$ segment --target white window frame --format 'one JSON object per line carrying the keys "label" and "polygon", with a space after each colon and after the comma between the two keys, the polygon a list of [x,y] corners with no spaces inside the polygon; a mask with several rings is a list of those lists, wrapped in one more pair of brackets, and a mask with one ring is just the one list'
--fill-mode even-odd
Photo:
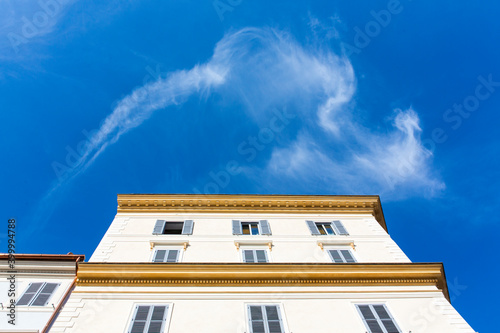
{"label": "white window frame", "polygon": [[[171,319],[171,315],[173,310],[173,303],[144,303],[140,302],[142,303],[134,303],[132,307],[132,310],[129,316],[128,323],[127,327],[126,328],[125,333],[129,333],[131,331],[133,322],[137,311],[139,306],[167,306],[167,313],[165,319],[165,325],[161,328],[163,328],[162,333],[167,333],[169,330],[170,323]],[[152,313],[151,311],[151,314],[147,316],[149,317],[147,322],[148,324],[151,317]]]}
{"label": "white window frame", "polygon": [[393,324],[394,324],[400,333],[404,333],[403,332],[395,319],[392,314],[392,311],[389,310],[389,308],[386,303],[380,302],[370,302],[358,303],[353,303],[353,304],[360,317],[361,321],[362,321],[367,333],[371,333],[371,331],[367,324],[365,319],[358,306],[370,306],[370,309],[374,315],[377,321],[377,322],[383,331],[385,333],[387,333],[387,331],[376,311],[373,308],[374,305],[378,305],[383,306],[391,319]]}
{"label": "white window frame", "polygon": [[[267,302],[263,303],[257,303],[253,302],[251,303],[246,303],[244,304],[244,308],[246,316],[246,320],[247,332],[249,333],[253,333],[251,325],[250,305],[251,306],[278,306],[278,314],[281,320],[282,328],[284,333],[289,333],[289,331],[286,317],[283,303],[276,303],[278,302],[271,303]],[[265,329],[266,333],[269,333],[267,327],[265,327]]]}
{"label": "white window frame", "polygon": [[[30,282],[24,291],[16,301],[16,306],[21,307],[35,307],[42,308],[51,304],[50,301],[54,296],[56,292],[56,291],[61,285],[61,283],[59,282],[44,281],[42,282],[36,281],[38,282]],[[48,283],[57,285],[56,287],[47,300],[45,305],[33,305],[34,301],[38,298],[41,293],[43,289]],[[33,283],[42,283],[41,287],[38,290],[27,305],[19,305],[17,304],[28,290],[29,288]]]}
{"label": "white window frame", "polygon": [[154,259],[158,250],[175,250],[179,251],[179,253],[177,263],[183,262],[182,261],[184,252],[184,248],[179,246],[154,246],[152,249],[149,262],[154,262]]}
{"label": "white window frame", "polygon": [[[334,224],[330,221],[324,221],[326,222],[318,221],[313,221],[316,227],[320,233],[320,236],[335,236],[339,235],[339,233],[337,229],[335,228]],[[318,226],[318,224],[329,224],[331,229],[332,229],[333,233],[334,234],[327,234],[329,233],[323,234],[321,234],[320,229]]]}
{"label": "white window frame", "polygon": [[[348,250],[355,261],[355,263],[359,263],[359,259],[352,249],[349,247],[340,247],[337,246],[333,247],[324,247],[325,251],[327,252],[327,256],[330,262],[332,263],[336,263],[330,253],[330,250]],[[343,260],[346,260],[345,259],[341,253]],[[342,263],[348,263],[344,261],[344,262]]]}
{"label": "white window frame", "polygon": [[[244,258],[244,251],[247,250],[253,250],[253,251],[257,250],[261,250],[265,251],[267,262],[268,263],[272,262],[271,258],[271,254],[268,248],[267,247],[245,246],[241,246],[239,250],[240,254],[239,256],[242,263],[245,263]],[[257,261],[256,264],[259,264]]]}

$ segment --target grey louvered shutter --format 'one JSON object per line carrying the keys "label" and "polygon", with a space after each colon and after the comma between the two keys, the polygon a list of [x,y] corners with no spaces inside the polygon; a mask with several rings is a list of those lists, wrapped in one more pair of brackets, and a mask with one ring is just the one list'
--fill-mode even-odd
{"label": "grey louvered shutter", "polygon": [[179,250],[169,250],[168,253],[166,262],[177,262],[179,253]]}
{"label": "grey louvered shutter", "polygon": [[337,234],[340,235],[349,235],[349,234],[345,228],[341,221],[337,220],[335,221],[333,221],[333,225],[335,228]]}
{"label": "grey louvered shutter", "polygon": [[259,223],[260,221],[261,234],[264,235],[271,235],[271,232],[269,224],[267,220],[260,220]]}
{"label": "grey louvered shutter", "polygon": [[393,319],[388,312],[384,305],[380,304],[381,305],[372,305],[372,306],[383,325],[388,333],[400,333],[400,331],[396,325],[396,324]]}
{"label": "grey louvered shutter", "polygon": [[260,263],[264,263],[268,262],[266,252],[266,250],[255,250],[255,258],[256,258],[255,262]]}
{"label": "grey louvered shutter", "polygon": [[265,329],[264,324],[265,326],[264,318],[261,306],[249,306],[249,322],[251,333],[266,333]]}
{"label": "grey louvered shutter", "polygon": [[245,263],[255,263],[254,256],[253,250],[243,250],[243,259]]}
{"label": "grey louvered shutter", "polygon": [[232,223],[232,229],[233,235],[240,235],[242,234],[242,230],[241,221],[239,220],[233,220]]}
{"label": "grey louvered shutter", "polygon": [[45,306],[48,302],[50,298],[58,286],[60,284],[56,283],[46,283],[42,288],[40,292],[36,297],[32,303],[31,305],[36,306]]}
{"label": "grey louvered shutter", "polygon": [[146,325],[148,321],[149,313],[151,306],[138,306],[137,305],[135,314],[133,319],[132,320],[131,329],[130,327],[129,333],[142,333],[145,331]]}
{"label": "grey louvered shutter", "polygon": [[150,333],[161,333],[163,332],[164,322],[166,321],[165,316],[168,306],[161,305],[163,306],[153,306],[153,308],[149,325],[147,332]]}
{"label": "grey louvered shutter", "polygon": [[163,234],[163,233],[165,226],[166,221],[164,220],[157,220],[154,227],[153,233],[154,235]]}
{"label": "grey louvered shutter", "polygon": [[320,233],[314,221],[308,221],[310,220],[306,221],[306,222],[310,231],[312,235],[320,235]]}
{"label": "grey louvered shutter", "polygon": [[354,258],[349,250],[340,250],[341,253],[344,258],[344,262],[349,263],[354,263],[356,262],[355,258]]}
{"label": "grey louvered shutter", "polygon": [[357,305],[359,311],[364,322],[370,333],[385,333],[380,325],[371,308],[370,305]]}
{"label": "grey louvered shutter", "polygon": [[166,255],[167,250],[157,250],[154,257],[153,262],[164,262]]}
{"label": "grey louvered shutter", "polygon": [[25,305],[31,304],[30,303],[34,297],[38,292],[44,283],[31,283],[23,295],[16,304],[20,306]]}
{"label": "grey louvered shutter", "polygon": [[281,320],[278,306],[274,305],[270,305],[272,306],[265,306],[267,321],[268,326],[269,330],[270,333],[282,333],[284,332],[282,328]]}
{"label": "grey louvered shutter", "polygon": [[329,252],[333,261],[333,262],[338,263],[342,263],[344,262],[339,250],[329,250]]}
{"label": "grey louvered shutter", "polygon": [[193,227],[194,223],[193,220],[185,220],[184,223],[182,231],[182,234],[187,235],[191,235],[193,232]]}

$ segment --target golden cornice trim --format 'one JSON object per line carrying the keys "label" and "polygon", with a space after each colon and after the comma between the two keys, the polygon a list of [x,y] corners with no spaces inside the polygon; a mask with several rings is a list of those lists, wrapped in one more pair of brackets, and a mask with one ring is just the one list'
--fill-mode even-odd
{"label": "golden cornice trim", "polygon": [[259,286],[305,286],[309,285],[320,286],[342,285],[385,286],[434,285],[448,297],[446,282],[442,265],[433,263],[427,264],[402,263],[392,264],[361,263],[351,264],[246,264],[242,263],[234,264],[146,263],[83,263],[79,265],[77,285],[97,286],[159,286],[246,286],[250,285]]}
{"label": "golden cornice trim", "polygon": [[372,214],[383,228],[387,231],[386,225],[380,201],[379,196],[352,196],[330,195],[219,195],[189,194],[118,194],[118,212],[129,213],[163,213],[167,212],[176,213],[302,213],[306,214],[317,213],[359,214]]}

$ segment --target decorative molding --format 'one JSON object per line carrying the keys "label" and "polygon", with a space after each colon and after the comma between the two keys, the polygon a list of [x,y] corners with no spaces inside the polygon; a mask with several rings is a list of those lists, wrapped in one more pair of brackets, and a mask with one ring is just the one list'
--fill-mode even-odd
{"label": "decorative molding", "polygon": [[347,245],[351,247],[354,251],[356,251],[355,247],[356,247],[353,240],[326,240],[324,241],[317,241],[318,246],[322,249],[323,251],[325,246],[338,246]]}
{"label": "decorative molding", "polygon": [[238,251],[239,251],[240,247],[243,246],[268,246],[269,250],[272,251],[273,242],[272,241],[264,240],[260,240],[262,241],[257,240],[251,241],[253,240],[250,240],[246,241],[234,241],[234,243]]}
{"label": "decorative molding", "polygon": [[155,246],[183,246],[184,251],[186,251],[186,250],[189,245],[189,241],[187,240],[150,240],[150,247],[151,251]]}
{"label": "decorative molding", "polygon": [[379,197],[375,196],[338,196],[332,195],[328,196],[312,195],[308,196],[302,195],[214,195],[192,194],[119,194],[117,199],[118,203],[117,211],[127,213],[197,213],[201,212],[224,213],[290,213],[349,214],[372,214],[382,227],[387,231],[386,225]]}
{"label": "decorative molding", "polygon": [[100,286],[118,285],[145,286],[156,286],[160,285],[177,286],[195,285],[200,286],[280,286],[313,285],[330,286],[334,285],[397,286],[434,285],[448,298],[448,292],[442,264],[438,263],[419,264],[413,263],[380,264],[374,263],[338,264],[279,264],[275,263],[259,264],[222,264],[202,263],[198,264],[184,263],[83,263],[79,265],[77,285]]}

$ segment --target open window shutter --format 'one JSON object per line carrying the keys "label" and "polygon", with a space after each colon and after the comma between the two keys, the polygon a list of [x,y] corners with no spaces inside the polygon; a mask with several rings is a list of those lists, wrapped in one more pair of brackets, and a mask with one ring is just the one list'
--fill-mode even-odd
{"label": "open window shutter", "polygon": [[169,250],[168,253],[166,262],[177,262],[179,253],[179,250]]}
{"label": "open window shutter", "polygon": [[194,223],[193,220],[185,220],[184,223],[182,231],[182,234],[189,235],[191,235],[193,231],[193,227]]}
{"label": "open window shutter", "polygon": [[371,309],[370,305],[357,305],[358,308],[364,322],[370,333],[384,333],[383,329],[382,329],[377,320]]}
{"label": "open window shutter", "polygon": [[233,235],[240,235],[242,234],[242,230],[241,221],[239,220],[233,220],[232,223],[232,227]]}
{"label": "open window shutter", "polygon": [[320,233],[314,221],[306,221],[307,224],[312,235],[320,235]]}
{"label": "open window shutter", "polygon": [[58,286],[60,284],[54,283],[46,283],[42,288],[40,292],[36,297],[31,305],[36,306],[45,306],[48,302],[53,293]]}
{"label": "open window shutter", "polygon": [[166,221],[164,220],[157,220],[154,228],[153,233],[155,235],[162,234],[164,230]]}
{"label": "open window shutter", "polygon": [[335,220],[337,221],[333,221],[333,224],[335,228],[337,234],[340,235],[349,235],[349,234],[343,225],[341,221]]}
{"label": "open window shutter", "polygon": [[164,262],[167,250],[157,250],[154,257],[153,262]]}
{"label": "open window shutter", "polygon": [[397,327],[393,319],[388,312],[384,305],[380,304],[381,305],[372,305],[372,306],[379,318],[388,333],[400,333],[400,331]]}
{"label": "open window shutter", "polygon": [[356,262],[356,261],[349,250],[342,250],[340,251],[345,260],[344,262],[348,263],[352,263]]}
{"label": "open window shutter", "polygon": [[161,333],[162,331],[162,327],[164,326],[165,316],[168,306],[162,306],[153,306],[153,308],[150,321],[148,330],[146,331],[149,333]]}
{"label": "open window shutter", "polygon": [[263,263],[268,262],[266,252],[265,250],[255,250],[256,260],[256,262],[261,263]]}
{"label": "open window shutter", "polygon": [[253,250],[243,250],[243,259],[245,263],[254,263],[254,255]]}
{"label": "open window shutter", "polygon": [[265,333],[266,331],[264,327],[264,319],[263,315],[262,308],[261,306],[249,306],[249,321],[251,332],[252,333]]}
{"label": "open window shutter", "polygon": [[23,295],[19,300],[16,305],[26,305],[30,304],[31,301],[38,292],[44,283],[31,283]]}
{"label": "open window shutter", "polygon": [[269,224],[267,220],[260,220],[261,234],[264,235],[271,235],[271,232]]}
{"label": "open window shutter", "polygon": [[270,333],[283,333],[283,332],[280,315],[279,314],[279,310],[278,306],[274,305],[270,306],[265,306],[267,321],[268,328]]}
{"label": "open window shutter", "polygon": [[145,329],[148,319],[148,317],[151,306],[137,306],[135,315],[134,316],[129,333],[143,333]]}

